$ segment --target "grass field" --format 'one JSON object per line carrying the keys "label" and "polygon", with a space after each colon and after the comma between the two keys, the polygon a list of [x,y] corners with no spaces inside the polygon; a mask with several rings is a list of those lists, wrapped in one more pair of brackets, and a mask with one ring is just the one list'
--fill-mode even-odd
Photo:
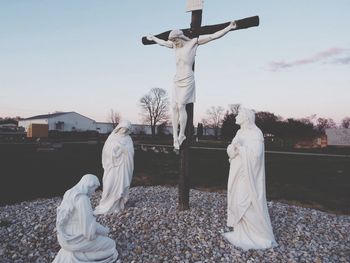
{"label": "grass field", "polygon": [[[0,146],[1,183],[0,188],[0,205],[7,204],[39,197],[48,197],[61,195],[87,173],[95,174],[102,179],[103,171],[101,164],[101,155],[102,145],[84,144],[66,144],[61,148],[55,150],[42,152],[38,151],[35,144],[21,145],[9,144]],[[266,153],[266,169],[267,199],[272,200],[278,200],[316,208],[327,211],[350,214],[350,158],[285,155]],[[225,151],[211,150],[191,149],[191,175],[190,179],[192,188],[220,191],[226,190],[229,165]],[[179,156],[172,153],[167,154],[136,150],[135,157],[135,170],[132,185],[176,185],[178,178]]]}

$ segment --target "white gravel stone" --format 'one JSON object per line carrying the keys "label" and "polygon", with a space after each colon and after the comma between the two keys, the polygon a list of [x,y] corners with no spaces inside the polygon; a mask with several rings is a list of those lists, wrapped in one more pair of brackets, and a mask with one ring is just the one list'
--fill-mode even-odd
{"label": "white gravel stone", "polygon": [[[120,262],[350,262],[350,216],[331,214],[312,209],[299,207],[275,202],[268,202],[274,233],[279,246],[269,250],[252,250],[246,251],[233,247],[223,239],[222,233],[233,229],[226,227],[226,194],[191,190],[191,197],[190,210],[181,212],[177,211],[177,188],[156,186],[158,187],[139,187],[131,188],[129,201],[124,211],[117,215],[99,216],[98,220],[110,228],[110,237],[115,239],[120,256]],[[61,197],[47,199],[40,199],[13,205],[0,207],[0,262],[51,262],[60,248],[57,241],[55,228],[56,208],[61,203]],[[102,192],[97,192],[92,199],[93,206],[97,205]]]}

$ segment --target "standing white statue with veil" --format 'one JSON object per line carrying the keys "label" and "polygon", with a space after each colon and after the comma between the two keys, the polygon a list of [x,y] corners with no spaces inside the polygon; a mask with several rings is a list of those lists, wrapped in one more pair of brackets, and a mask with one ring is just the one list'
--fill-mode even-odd
{"label": "standing white statue with veil", "polygon": [[103,188],[102,197],[99,204],[95,209],[94,214],[104,214],[117,213],[123,210],[125,204],[128,200],[129,194],[129,189],[133,175],[134,165],[134,149],[132,140],[130,136],[131,128],[131,123],[125,120],[118,124],[118,126],[114,129],[105,142],[102,152],[102,164],[104,169],[103,182]]}
{"label": "standing white statue with veil", "polygon": [[100,184],[98,178],[92,174],[88,174],[83,176],[79,183],[65,193],[62,201],[60,205],[57,209],[57,218],[56,222],[57,236],[61,248],[54,260],[53,263],[84,263],[88,262],[93,263],[111,263],[116,261],[118,256],[115,241],[106,236],[110,230],[98,223],[93,215],[90,199],[91,195]]}
{"label": "standing white statue with veil", "polygon": [[270,220],[266,199],[265,175],[264,152],[264,139],[261,131],[255,124],[255,115],[253,111],[247,109],[241,108],[236,118],[236,123],[241,126],[232,142],[227,148],[230,163],[230,167],[228,183],[228,207],[227,211],[228,215],[227,222],[228,226],[234,227],[234,231],[223,234],[230,243],[245,250],[252,249],[265,249],[277,245],[274,236]]}

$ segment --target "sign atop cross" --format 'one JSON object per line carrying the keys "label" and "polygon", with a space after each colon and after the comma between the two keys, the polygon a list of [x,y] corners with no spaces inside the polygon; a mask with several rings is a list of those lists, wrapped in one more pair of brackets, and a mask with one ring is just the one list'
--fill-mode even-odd
{"label": "sign atop cross", "polygon": [[[190,28],[179,30],[170,30],[154,36],[143,37],[141,42],[145,45],[156,44],[175,49],[177,70],[174,81],[173,103],[172,107],[173,111],[172,115],[174,143],[174,149],[180,148],[180,171],[178,193],[179,191],[179,197],[178,210],[189,210],[189,190],[190,146],[193,133],[193,103],[195,99],[194,66],[194,60],[197,47],[210,41],[221,37],[231,30],[237,30],[257,26],[259,25],[259,17],[255,16],[242,19],[231,22],[201,27],[202,17],[203,0],[188,0],[187,5],[187,11],[192,13],[191,23]],[[180,131],[179,136],[177,129],[180,123]]]}
{"label": "sign atop cross", "polygon": [[203,0],[189,0],[187,1],[186,10],[188,12],[190,12],[198,10],[202,10],[203,8]]}

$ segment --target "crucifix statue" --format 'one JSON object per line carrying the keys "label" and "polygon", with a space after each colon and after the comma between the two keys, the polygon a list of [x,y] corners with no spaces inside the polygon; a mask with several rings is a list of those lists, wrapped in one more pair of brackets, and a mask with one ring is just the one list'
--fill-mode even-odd
{"label": "crucifix statue", "polygon": [[[187,12],[192,12],[192,17],[191,24],[189,29],[176,29],[159,34],[155,36],[151,35],[142,38],[142,42],[146,45],[155,43],[175,50],[176,66],[176,73],[173,84],[171,105],[172,109],[173,143],[175,150],[180,150],[180,169],[179,192],[179,209],[184,210],[189,208],[189,185],[188,181],[189,175],[189,148],[193,131],[193,104],[195,101],[195,91],[194,66],[196,53],[198,46],[219,38],[231,31],[259,25],[259,17],[256,16],[220,24],[201,27],[202,16],[203,0],[188,0],[187,5]],[[178,126],[180,126],[180,130],[178,133]]]}

